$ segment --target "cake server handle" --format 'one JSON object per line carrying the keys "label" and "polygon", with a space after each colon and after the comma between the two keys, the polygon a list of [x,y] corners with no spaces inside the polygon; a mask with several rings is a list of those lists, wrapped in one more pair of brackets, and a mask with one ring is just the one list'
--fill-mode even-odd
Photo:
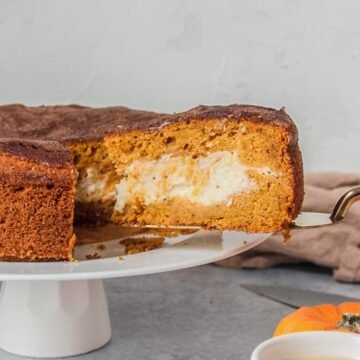
{"label": "cake server handle", "polygon": [[343,220],[349,209],[356,201],[360,200],[360,187],[357,187],[350,190],[343,194],[337,202],[331,214],[326,213],[304,212],[300,213],[299,215],[290,226],[293,229],[317,228],[320,227],[335,224]]}
{"label": "cake server handle", "polygon": [[336,204],[330,217],[332,221],[336,222],[339,221],[343,220],[347,212],[354,202],[360,200],[360,187],[357,187],[350,190],[343,195],[341,197]]}

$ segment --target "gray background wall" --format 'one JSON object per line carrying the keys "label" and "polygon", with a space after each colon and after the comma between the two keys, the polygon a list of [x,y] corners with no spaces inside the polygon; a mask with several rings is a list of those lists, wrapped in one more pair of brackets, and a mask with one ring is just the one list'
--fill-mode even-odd
{"label": "gray background wall", "polygon": [[274,107],[285,106],[299,126],[306,171],[328,170],[359,171],[360,103],[360,2],[355,0],[342,1],[316,0],[134,0],[64,0],[60,1],[20,0],[0,0],[0,103],[22,102],[28,104],[78,103],[96,106],[120,104],[132,107],[164,111],[182,111],[199,104],[250,103]]}

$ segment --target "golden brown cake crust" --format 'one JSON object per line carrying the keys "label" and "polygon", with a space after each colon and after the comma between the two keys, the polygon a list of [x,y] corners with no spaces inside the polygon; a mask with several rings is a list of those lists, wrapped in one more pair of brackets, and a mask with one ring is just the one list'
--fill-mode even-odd
{"label": "golden brown cake crust", "polygon": [[162,115],[150,112],[134,110],[123,107],[91,108],[75,105],[53,106],[28,107],[19,104],[9,105],[0,106],[0,137],[36,139],[45,140],[63,141],[67,142],[76,141],[101,140],[108,132],[118,132],[123,129],[130,128],[136,124],[145,127],[153,122],[153,119],[157,119]]}
{"label": "golden brown cake crust", "polygon": [[288,129],[296,128],[291,119],[283,109],[278,110],[252,105],[246,105],[206,106],[202,105],[185,112],[172,114],[162,114],[146,111],[134,110],[124,107],[91,108],[75,105],[28,107],[17,104],[0,106],[0,136],[4,137],[62,141],[76,141],[101,139],[106,135],[119,133],[134,130],[153,130],[161,128],[169,124],[194,118],[204,120],[218,118],[248,119],[255,122],[273,123]]}
{"label": "golden brown cake crust", "polygon": [[72,167],[72,157],[68,150],[61,143],[54,141],[32,140],[27,139],[5,138],[0,138],[0,153],[6,153],[9,155],[43,164],[60,168],[68,168]]}
{"label": "golden brown cake crust", "polygon": [[[17,184],[50,185],[59,185],[71,189],[74,185],[74,180],[75,176],[72,161],[72,156],[64,146],[57,142],[43,141],[20,139],[0,139],[0,155],[2,158],[13,159],[22,164],[20,168],[14,166],[2,167],[0,170],[0,180],[3,182],[9,182],[13,184]],[[73,176],[64,175],[70,173],[74,174]]]}

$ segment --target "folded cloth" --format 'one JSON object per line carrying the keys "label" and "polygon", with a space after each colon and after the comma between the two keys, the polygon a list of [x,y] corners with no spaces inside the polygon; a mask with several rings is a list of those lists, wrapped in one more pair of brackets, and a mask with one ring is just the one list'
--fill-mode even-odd
{"label": "folded cloth", "polygon": [[[283,264],[290,264],[308,262],[327,267],[332,268],[335,280],[347,282],[360,282],[360,202],[353,204],[343,221],[335,225],[316,229],[296,230],[291,231],[291,239],[286,243],[282,234],[274,234],[264,242],[252,250],[217,263],[223,266],[235,268],[265,268]],[[335,204],[342,194],[352,188],[360,185],[360,174],[316,173],[305,175],[305,197],[302,210],[307,211],[331,213]]]}

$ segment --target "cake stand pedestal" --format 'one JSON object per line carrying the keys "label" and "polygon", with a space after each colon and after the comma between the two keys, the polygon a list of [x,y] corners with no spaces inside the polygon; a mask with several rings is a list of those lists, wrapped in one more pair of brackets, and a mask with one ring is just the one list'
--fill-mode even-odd
{"label": "cake stand pedestal", "polygon": [[12,263],[0,262],[0,279],[3,283],[0,292],[0,348],[12,353],[29,357],[52,358],[78,355],[98,349],[107,343],[111,337],[111,328],[108,308],[102,280],[104,278],[150,274],[191,267],[217,261],[250,249],[265,240],[271,234],[247,234],[236,232],[225,232],[222,237],[216,232],[200,232],[194,235],[166,239],[163,247],[152,251],[124,257],[123,262],[116,257],[70,263]]}
{"label": "cake stand pedestal", "polygon": [[8,352],[31,357],[63,357],[81,354],[94,350],[104,345],[111,339],[111,329],[106,297],[102,280],[80,280],[78,281],[9,281],[2,284],[0,295],[0,347]]}

